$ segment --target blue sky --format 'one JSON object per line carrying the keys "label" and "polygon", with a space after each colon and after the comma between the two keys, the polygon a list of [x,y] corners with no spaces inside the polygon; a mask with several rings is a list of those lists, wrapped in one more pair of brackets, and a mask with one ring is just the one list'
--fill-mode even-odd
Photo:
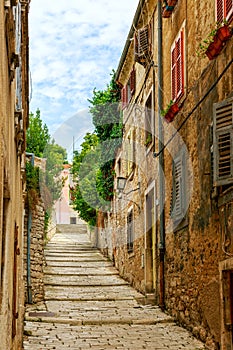
{"label": "blue sky", "polygon": [[110,80],[111,69],[116,69],[130,28],[137,5],[139,0],[120,0],[116,1],[100,0],[31,0],[29,23],[30,29],[30,54],[31,92],[30,111],[34,113],[38,107],[41,111],[41,116],[58,143],[65,147],[70,151],[74,137],[76,149],[85,133],[92,130],[91,118],[88,112],[88,103],[87,99],[92,97],[93,88],[104,89]]}

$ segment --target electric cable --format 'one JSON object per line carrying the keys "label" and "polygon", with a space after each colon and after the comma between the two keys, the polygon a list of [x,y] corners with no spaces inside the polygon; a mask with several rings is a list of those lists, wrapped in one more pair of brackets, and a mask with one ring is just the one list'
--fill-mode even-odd
{"label": "electric cable", "polygon": [[159,156],[167,147],[175,137],[185,124],[192,115],[196,110],[202,103],[207,97],[210,93],[216,86],[221,79],[229,68],[233,62],[233,59],[231,59],[231,60],[226,66],[222,72],[216,80],[212,85],[201,99],[196,105],[188,114],[185,118],[180,125],[169,139],[158,153],[154,153],[154,156],[155,158]]}

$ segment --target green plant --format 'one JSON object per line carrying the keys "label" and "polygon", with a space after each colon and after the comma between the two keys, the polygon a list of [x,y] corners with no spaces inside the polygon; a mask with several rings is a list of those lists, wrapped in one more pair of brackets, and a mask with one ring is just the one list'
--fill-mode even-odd
{"label": "green plant", "polygon": [[164,117],[168,112],[171,107],[174,103],[173,99],[172,101],[171,99],[165,110],[161,110],[161,116],[163,116]]}
{"label": "green plant", "polygon": [[146,146],[150,144],[152,141],[152,134],[149,133],[147,136],[145,143]]}
{"label": "green plant", "polygon": [[225,19],[221,22],[215,22],[215,26],[214,28],[208,35],[199,45],[199,47],[196,53],[198,57],[205,57],[205,54],[209,46],[213,41],[214,43],[214,38],[217,33],[218,29],[222,27],[223,26],[228,25],[228,21]]}

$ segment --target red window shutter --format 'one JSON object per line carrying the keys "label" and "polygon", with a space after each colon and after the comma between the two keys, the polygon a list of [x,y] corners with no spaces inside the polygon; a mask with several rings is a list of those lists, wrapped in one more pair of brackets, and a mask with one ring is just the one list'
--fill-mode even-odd
{"label": "red window shutter", "polygon": [[216,18],[217,22],[222,22],[224,18],[224,4],[225,0],[216,0]]}
{"label": "red window shutter", "polygon": [[172,87],[172,100],[174,101],[176,98],[176,45],[175,45],[172,50],[171,59],[172,63],[171,61],[171,71]]}
{"label": "red window shutter", "polygon": [[233,0],[225,0],[225,18],[228,20],[232,19],[233,15]]}
{"label": "red window shutter", "polygon": [[177,56],[177,92],[176,94],[178,99],[184,92],[184,50],[184,45],[183,30],[182,30],[176,44],[177,48],[176,52]]}
{"label": "red window shutter", "polygon": [[125,86],[121,89],[121,93],[122,109],[123,109],[127,106],[128,100],[127,85]]}
{"label": "red window shutter", "polygon": [[172,100],[174,101],[181,97],[183,95],[184,91],[184,33],[182,29],[178,38],[174,44],[172,48],[171,55],[171,67],[172,89]]}
{"label": "red window shutter", "polygon": [[133,68],[130,75],[130,86],[131,94],[134,94],[135,90],[136,77],[136,73],[134,67]]}

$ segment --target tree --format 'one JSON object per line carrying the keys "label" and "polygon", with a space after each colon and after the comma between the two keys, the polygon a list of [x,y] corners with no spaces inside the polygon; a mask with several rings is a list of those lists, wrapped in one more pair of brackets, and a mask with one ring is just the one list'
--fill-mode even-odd
{"label": "tree", "polygon": [[75,152],[72,169],[74,177],[75,187],[73,195],[74,208],[79,211],[79,216],[91,225],[95,225],[98,210],[106,211],[109,207],[110,201],[113,196],[114,166],[115,160],[115,155],[117,148],[121,145],[122,133],[122,127],[121,116],[118,110],[120,95],[120,90],[115,81],[115,73],[112,72],[110,84],[102,91],[93,90],[93,98],[89,102],[91,103],[90,112],[93,118],[93,123],[95,126],[95,130],[93,134],[87,133],[81,146],[81,152]]}
{"label": "tree", "polygon": [[37,109],[36,114],[30,113],[29,118],[29,127],[28,127],[26,136],[27,138],[27,152],[32,153],[39,157],[43,157],[43,154],[44,150],[50,139],[50,137],[47,125],[42,123],[42,121],[40,115],[40,111],[41,110]]}
{"label": "tree", "polygon": [[99,141],[96,134],[87,133],[84,138],[84,141],[81,145],[81,151],[75,151],[73,162],[72,170],[74,178],[75,186],[72,192],[74,209],[78,211],[81,218],[86,221],[89,225],[94,226],[95,224],[98,207],[101,205],[98,196],[96,188],[96,174],[98,170],[99,166],[99,152],[98,145]]}
{"label": "tree", "polygon": [[[26,167],[27,183],[28,195],[36,192],[42,196],[44,201],[46,211],[49,213],[55,200],[60,198],[62,187],[62,183],[59,176],[63,167],[62,166],[67,157],[66,149],[55,143],[55,139],[51,139],[47,125],[42,122],[39,109],[37,109],[36,114],[31,113],[29,117],[29,126],[27,132],[27,152],[32,153],[36,156],[43,158],[46,158],[46,168],[45,172],[35,166],[34,170],[29,162]],[[32,198],[35,198],[34,193]]]}
{"label": "tree", "polygon": [[113,196],[114,167],[116,151],[122,142],[122,132],[123,128],[122,121],[122,117],[119,111],[120,89],[115,80],[115,73],[113,70],[110,76],[111,76],[111,80],[104,91],[93,89],[93,98],[88,101],[91,103],[90,112],[92,114],[96,135],[98,136],[100,144],[102,145],[101,149],[100,170],[98,173],[98,182],[97,180],[98,191],[101,197],[106,200],[110,200]]}

